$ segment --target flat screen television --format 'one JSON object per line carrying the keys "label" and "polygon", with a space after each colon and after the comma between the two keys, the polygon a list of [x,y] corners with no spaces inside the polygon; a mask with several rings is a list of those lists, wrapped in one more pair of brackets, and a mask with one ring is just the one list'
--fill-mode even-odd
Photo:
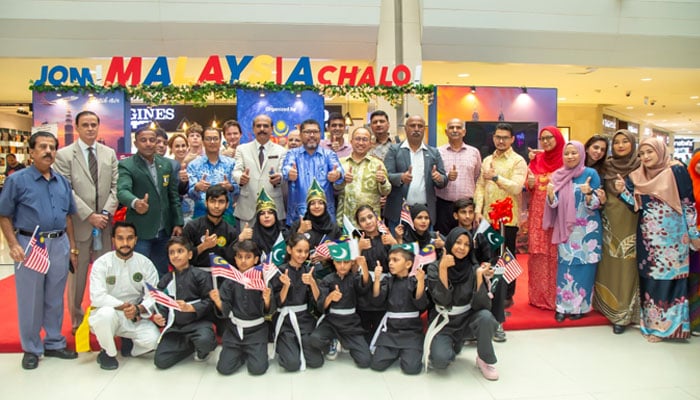
{"label": "flat screen television", "polygon": [[477,148],[480,152],[482,159],[492,154],[495,150],[495,146],[492,138],[496,127],[499,123],[506,122],[512,125],[515,139],[512,148],[519,154],[529,163],[528,152],[528,147],[533,148],[538,148],[538,122],[520,122],[498,121],[467,121],[465,124],[466,134],[464,138],[465,143]]}

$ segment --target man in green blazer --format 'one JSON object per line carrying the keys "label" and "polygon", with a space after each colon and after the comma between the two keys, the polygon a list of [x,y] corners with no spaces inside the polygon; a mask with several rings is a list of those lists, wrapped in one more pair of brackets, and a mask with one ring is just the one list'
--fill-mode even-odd
{"label": "man in green blazer", "polygon": [[173,174],[172,166],[169,160],[156,153],[156,134],[154,130],[144,127],[136,131],[134,143],[138,153],[119,162],[118,170],[117,195],[120,203],[127,207],[126,220],[135,224],[139,236],[134,250],[144,255],[152,260],[161,276],[168,272],[168,258],[165,244],[171,236],[178,236],[182,234],[183,219],[177,187],[178,183],[177,176]]}

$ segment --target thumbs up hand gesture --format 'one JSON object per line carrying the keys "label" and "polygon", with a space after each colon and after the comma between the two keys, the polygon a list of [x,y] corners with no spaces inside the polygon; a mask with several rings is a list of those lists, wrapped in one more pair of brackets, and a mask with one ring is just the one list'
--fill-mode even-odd
{"label": "thumbs up hand gesture", "polygon": [[348,184],[352,183],[353,179],[352,166],[349,166],[348,171],[346,171],[344,179],[346,184]]}
{"label": "thumbs up hand gesture", "polygon": [[202,238],[202,246],[203,244],[205,250],[208,249],[213,248],[217,243],[217,237],[216,233],[214,233],[210,235],[208,228],[205,232],[205,234]]}
{"label": "thumbs up hand gesture", "polygon": [[310,286],[314,283],[313,272],[314,274],[314,268],[316,267],[311,267],[308,273],[306,273],[302,274],[301,278],[303,283]]}
{"label": "thumbs up hand gesture", "polygon": [[249,168],[245,168],[245,169],[239,180],[239,184],[242,186],[245,186],[250,180],[250,170]]}
{"label": "thumbs up hand gesture", "polygon": [[281,274],[279,277],[280,284],[281,282],[283,286],[288,287],[291,285],[291,280],[289,276],[289,269],[286,269],[284,274]]}
{"label": "thumbs up hand gesture", "polygon": [[187,168],[187,165],[184,163],[182,163],[180,167],[180,169],[178,173],[179,180],[182,182],[187,182],[190,180],[189,179],[186,168]]}
{"label": "thumbs up hand gesture", "polygon": [[343,295],[341,291],[340,290],[338,285],[335,285],[335,290],[329,293],[328,298],[333,302],[337,302],[341,300]]}
{"label": "thumbs up hand gesture", "polygon": [[311,221],[309,220],[304,220],[302,216],[300,219],[299,229],[298,227],[298,233],[305,233],[311,231],[312,227]]}
{"label": "thumbs up hand gesture", "polygon": [[450,181],[454,181],[457,179],[458,175],[457,168],[456,170],[456,165],[453,164],[452,169],[449,171],[448,176],[448,180]]}
{"label": "thumbs up hand gesture", "polygon": [[248,223],[245,223],[244,227],[239,235],[239,241],[252,239],[253,235],[253,231],[251,227],[250,227]]}
{"label": "thumbs up hand gesture", "polygon": [[409,166],[408,170],[401,175],[401,181],[402,183],[407,185],[411,183],[412,179],[412,166]]}
{"label": "thumbs up hand gesture", "polygon": [[211,184],[206,180],[207,178],[207,174],[203,174],[201,178],[195,185],[195,190],[201,192],[205,192],[209,188]]}
{"label": "thumbs up hand gesture", "polygon": [[379,184],[383,184],[385,183],[387,178],[386,175],[383,170],[381,165],[378,165],[377,170],[375,174],[375,178],[376,180]]}
{"label": "thumbs up hand gesture", "polygon": [[291,181],[296,181],[298,178],[298,172],[297,167],[295,162],[293,162],[288,174],[288,180]]}
{"label": "thumbs up hand gesture", "polygon": [[441,183],[443,178],[442,179],[442,175],[438,172],[437,167],[436,165],[433,165],[431,173],[432,180],[436,183]]}
{"label": "thumbs up hand gesture", "polygon": [[149,203],[148,205],[149,196],[147,192],[142,199],[137,199],[134,203],[134,209],[137,213],[142,215],[147,213],[149,209]]}
{"label": "thumbs up hand gesture", "polygon": [[219,184],[228,192],[234,191],[233,190],[234,188],[232,183],[228,180],[228,176],[226,175],[223,176],[223,181]]}
{"label": "thumbs up hand gesture", "polygon": [[334,164],[332,170],[327,174],[327,178],[329,182],[333,183],[339,179],[341,175],[337,165],[338,164]]}
{"label": "thumbs up hand gesture", "polygon": [[589,176],[584,183],[580,185],[580,188],[581,192],[585,195],[590,195],[592,194],[592,190],[590,185],[591,177]]}

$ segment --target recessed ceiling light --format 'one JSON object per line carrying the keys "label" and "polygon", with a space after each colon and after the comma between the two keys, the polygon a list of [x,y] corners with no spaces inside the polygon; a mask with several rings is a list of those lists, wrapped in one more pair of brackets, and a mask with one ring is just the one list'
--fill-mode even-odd
{"label": "recessed ceiling light", "polygon": [[697,106],[700,106],[700,103],[696,103]]}
{"label": "recessed ceiling light", "polygon": [[700,97],[700,96],[694,95],[695,96],[691,96],[690,99],[695,100],[699,99]]}
{"label": "recessed ceiling light", "polygon": [[641,78],[641,81],[645,81],[645,82],[653,80],[651,79],[653,78],[646,77],[645,78]]}
{"label": "recessed ceiling light", "polygon": [[471,75],[468,73],[461,73],[457,75],[458,77],[463,78],[469,77]]}
{"label": "recessed ceiling light", "polygon": [[626,109],[631,110],[635,108],[632,106],[627,106]]}
{"label": "recessed ceiling light", "polygon": [[559,96],[558,101],[565,101],[568,99],[565,97],[560,97]]}
{"label": "recessed ceiling light", "polygon": [[648,113],[645,115],[650,116],[654,116],[654,113]]}

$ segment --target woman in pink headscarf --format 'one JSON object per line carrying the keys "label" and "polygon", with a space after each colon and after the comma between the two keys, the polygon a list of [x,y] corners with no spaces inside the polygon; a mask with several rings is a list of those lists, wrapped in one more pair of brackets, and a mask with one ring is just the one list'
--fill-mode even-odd
{"label": "woman in pink headscarf", "polygon": [[552,228],[542,228],[543,218],[548,184],[553,173],[564,165],[562,157],[565,141],[561,133],[556,127],[549,126],[542,129],[539,134],[539,141],[542,149],[531,151],[527,183],[527,187],[531,193],[528,218],[528,295],[530,304],[537,307],[550,310],[555,310],[557,261],[557,246],[552,243]]}
{"label": "woman in pink headscarf", "polygon": [[558,246],[558,258],[555,319],[562,323],[567,316],[573,320],[578,319],[591,310],[591,304],[597,264],[600,260],[602,251],[602,238],[601,219],[599,211],[600,201],[595,191],[600,187],[600,179],[595,169],[585,166],[585,150],[582,143],[572,140],[564,147],[563,160],[564,166],[555,172],[547,189],[547,207],[544,213],[543,228],[552,228],[552,243]]}
{"label": "woman in pink headscarf", "polygon": [[638,148],[642,166],[635,170],[624,180],[619,176],[615,183],[615,190],[621,192],[620,198],[639,213],[636,251],[640,281],[641,331],[650,343],[667,339],[684,339],[690,337],[687,277],[689,273],[689,250],[691,245],[695,248],[700,248],[700,236],[696,224],[697,213],[694,204],[692,181],[685,167],[671,163],[666,144],[654,137],[643,140]]}

